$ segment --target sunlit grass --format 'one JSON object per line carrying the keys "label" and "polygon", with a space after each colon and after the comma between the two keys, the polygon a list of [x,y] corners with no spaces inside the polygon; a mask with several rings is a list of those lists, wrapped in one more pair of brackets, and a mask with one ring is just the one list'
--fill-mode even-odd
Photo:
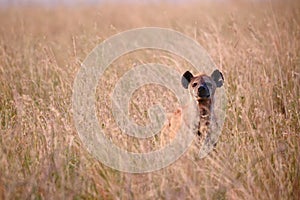
{"label": "sunlit grass", "polygon": [[[94,199],[284,199],[297,199],[300,195],[300,156],[299,152],[300,108],[300,14],[299,3],[294,1],[271,3],[202,3],[171,5],[166,4],[144,5],[113,5],[109,4],[95,7],[74,7],[44,8],[34,7],[1,9],[0,14],[0,144],[0,199]],[[187,35],[198,41],[208,52],[224,75],[228,101],[227,115],[221,138],[215,151],[203,160],[199,160],[189,151],[169,167],[152,173],[131,175],[112,170],[94,159],[86,150],[78,137],[72,117],[72,85],[80,64],[92,49],[109,36],[131,28],[153,26],[172,28]],[[176,69],[181,73],[191,67],[181,58],[159,51],[135,52],[117,60],[99,81],[97,93],[99,119],[108,136],[119,145],[124,145],[132,151],[147,151],[157,148],[155,140],[139,141],[122,135],[112,118],[109,96],[117,80],[128,70],[138,64],[150,62],[160,62]],[[172,112],[178,105],[170,92],[160,87],[147,86],[137,91],[133,96],[130,112],[134,120],[141,125],[148,122],[146,109],[156,102],[161,102],[168,112]]]}

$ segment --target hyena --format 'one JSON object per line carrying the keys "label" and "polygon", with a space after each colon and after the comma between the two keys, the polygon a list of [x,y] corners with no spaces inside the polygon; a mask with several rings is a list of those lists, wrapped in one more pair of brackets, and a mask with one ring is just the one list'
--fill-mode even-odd
{"label": "hyena", "polygon": [[183,74],[181,81],[183,87],[189,90],[189,92],[192,97],[197,103],[200,113],[200,117],[197,134],[201,140],[207,137],[211,133],[210,129],[211,122],[216,123],[216,120],[214,118],[214,98],[215,90],[223,85],[224,79],[223,75],[219,70],[215,70],[210,76],[203,74],[199,74],[194,76],[191,72],[187,71]]}

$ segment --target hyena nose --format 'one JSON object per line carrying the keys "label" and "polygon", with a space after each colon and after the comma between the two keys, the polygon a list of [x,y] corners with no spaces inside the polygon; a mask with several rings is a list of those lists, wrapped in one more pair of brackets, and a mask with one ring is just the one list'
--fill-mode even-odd
{"label": "hyena nose", "polygon": [[198,93],[199,97],[204,98],[208,98],[210,96],[209,89],[205,86],[200,86],[198,89]]}

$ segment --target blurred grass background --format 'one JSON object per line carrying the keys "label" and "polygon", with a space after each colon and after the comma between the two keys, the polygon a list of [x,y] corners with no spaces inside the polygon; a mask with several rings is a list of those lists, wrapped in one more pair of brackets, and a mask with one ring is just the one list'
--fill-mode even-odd
{"label": "blurred grass background", "polygon": [[[0,182],[0,199],[299,199],[300,193],[300,115],[300,5],[298,1],[209,1],[174,4],[169,2],[151,3],[103,3],[98,5],[56,6],[49,7],[32,5],[22,6],[10,6],[0,8]],[[206,49],[224,75],[228,99],[227,116],[221,137],[216,150],[203,160],[197,159],[192,153],[188,152],[172,165],[156,172],[143,174],[129,174],[110,169],[93,158],[85,149],[76,132],[72,117],[71,102],[73,80],[83,60],[94,47],[108,37],[125,30],[148,26],[153,26],[170,28],[192,37]],[[138,64],[150,62],[160,62],[176,69],[181,73],[190,68],[189,64],[174,55],[158,51],[143,51],[129,54],[117,60],[99,81],[97,93],[98,107],[98,116],[107,135],[115,142],[133,151],[146,151],[156,147],[152,140],[140,141],[124,137],[111,119],[109,96],[117,80],[128,70]],[[158,86],[145,86],[133,95],[130,111],[136,123],[147,124],[145,110],[156,102],[161,102],[170,113],[178,106],[170,91]]]}

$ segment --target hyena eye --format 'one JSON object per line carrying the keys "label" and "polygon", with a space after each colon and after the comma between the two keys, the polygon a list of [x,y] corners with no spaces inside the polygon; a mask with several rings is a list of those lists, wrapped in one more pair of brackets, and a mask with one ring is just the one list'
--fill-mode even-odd
{"label": "hyena eye", "polygon": [[208,82],[206,83],[207,87],[212,87],[212,84]]}
{"label": "hyena eye", "polygon": [[196,82],[192,84],[192,87],[196,87],[197,86],[197,82]]}

